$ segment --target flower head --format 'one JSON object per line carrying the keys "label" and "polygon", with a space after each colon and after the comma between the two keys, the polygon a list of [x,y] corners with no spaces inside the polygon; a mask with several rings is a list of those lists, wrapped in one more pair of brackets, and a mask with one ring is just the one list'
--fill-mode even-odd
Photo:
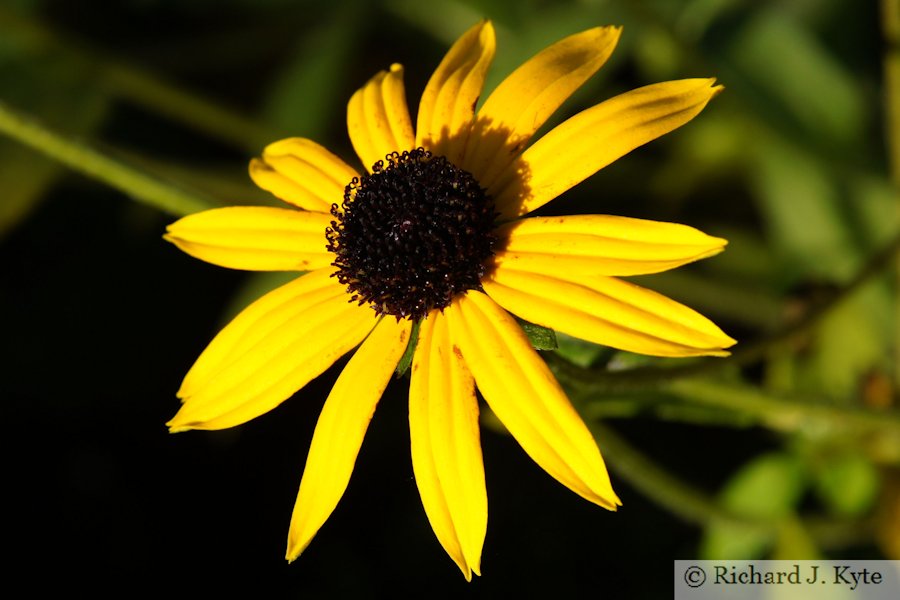
{"label": "flower head", "polygon": [[418,325],[409,392],[409,419],[413,468],[425,511],[438,539],[468,579],[478,571],[487,522],[487,501],[479,435],[476,389],[524,450],[549,474],[583,498],[613,511],[619,503],[594,439],[512,315],[602,345],[657,356],[725,355],[734,341],[703,316],[663,296],[616,278],[662,271],[721,252],[726,242],[686,226],[612,216],[525,217],[622,155],[692,120],[721,88],[709,79],[671,81],[624,93],[573,116],[530,145],[531,138],[552,113],[608,59],[620,35],[618,27],[595,28],[569,37],[541,51],[506,78],[476,111],[496,42],[491,22],[481,22],[462,35],[436,69],[422,96],[414,129],[407,107],[400,64],[379,73],[350,98],[347,120],[351,141],[366,171],[361,173],[315,142],[297,137],[273,143],[249,166],[253,181],[294,207],[228,207],[190,215],[169,226],[166,238],[193,256],[226,267],[253,270],[296,270],[306,273],[251,304],[215,337],[188,373],[178,394],[184,406],[168,424],[172,431],[230,428],[271,410],[356,347],[326,400],[316,427],[290,525],[287,559],[295,560],[334,510],[348,483],[361,443],[378,401]]}

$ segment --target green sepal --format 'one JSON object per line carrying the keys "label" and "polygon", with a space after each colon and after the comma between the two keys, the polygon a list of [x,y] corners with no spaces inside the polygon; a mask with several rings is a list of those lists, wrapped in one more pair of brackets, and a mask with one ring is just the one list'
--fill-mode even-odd
{"label": "green sepal", "polygon": [[554,350],[558,348],[557,338],[554,330],[516,318],[517,321],[524,331],[533,347],[537,350]]}
{"label": "green sepal", "polygon": [[408,343],[406,348],[396,367],[395,372],[396,378],[400,378],[408,371],[411,366],[417,344],[420,321],[415,321],[412,326]]}

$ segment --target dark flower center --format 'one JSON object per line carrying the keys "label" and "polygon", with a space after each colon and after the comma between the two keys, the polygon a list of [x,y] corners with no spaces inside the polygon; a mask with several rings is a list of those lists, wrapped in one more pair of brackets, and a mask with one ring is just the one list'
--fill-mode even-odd
{"label": "dark flower center", "polygon": [[455,295],[470,289],[479,289],[485,262],[493,253],[494,204],[471,174],[420,148],[409,152],[390,154],[373,166],[372,174],[355,179],[346,187],[342,206],[333,205],[331,211],[335,219],[326,231],[327,249],[336,255],[337,278],[360,304],[369,302],[377,313],[418,320],[432,310],[447,307]]}

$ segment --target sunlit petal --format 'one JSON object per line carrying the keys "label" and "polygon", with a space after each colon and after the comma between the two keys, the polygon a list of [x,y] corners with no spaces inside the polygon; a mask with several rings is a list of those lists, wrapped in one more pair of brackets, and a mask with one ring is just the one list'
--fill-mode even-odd
{"label": "sunlit petal", "polygon": [[459,163],[465,148],[477,102],[482,90],[487,71],[493,59],[495,50],[495,34],[492,24],[487,20],[473,27],[461,36],[448,52],[430,79],[423,93],[419,107],[416,130],[416,146],[423,146],[434,154],[443,156],[455,164]]}
{"label": "sunlit petal", "polygon": [[509,268],[497,268],[483,283],[485,292],[504,308],[526,320],[588,341],[642,354],[668,356],[729,355],[724,349],[736,342],[702,315],[658,293],[612,277],[583,277],[564,272],[538,273],[519,271]]}
{"label": "sunlit petal", "polygon": [[458,353],[451,345],[445,316],[436,310],[420,323],[418,343],[411,374],[409,415],[413,469],[426,513],[440,543],[461,569],[467,580],[471,580],[472,573],[480,574],[480,559],[487,526],[487,499],[479,433],[478,408],[472,377]]}
{"label": "sunlit petal", "polygon": [[347,119],[350,138],[355,150],[366,169],[370,170],[377,161],[383,160],[388,153],[412,150],[415,141],[411,120],[407,106],[403,81],[403,66],[394,63],[388,71],[381,71],[353,95],[348,105]]}
{"label": "sunlit petal", "polygon": [[683,125],[695,117],[723,87],[714,85],[714,79],[691,79],[654,84],[624,93],[575,115],[552,130],[536,142],[506,168],[489,189],[503,218],[510,219],[535,210],[630,151]]}
{"label": "sunlit petal", "polygon": [[472,173],[485,187],[489,187],[499,174],[525,147],[532,136],[561,104],[602,66],[610,56],[620,36],[621,29],[617,27],[597,27],[568,37],[548,47],[523,64],[499,84],[478,112],[461,167]]}
{"label": "sunlit petal", "polygon": [[303,138],[289,138],[271,144],[264,149],[262,159],[253,159],[250,164],[250,176],[259,187],[270,192],[279,198],[306,210],[328,213],[333,203],[340,204],[343,199],[344,189],[357,174],[355,170],[338,157],[317,143]]}
{"label": "sunlit petal", "polygon": [[613,490],[603,461],[594,439],[546,365],[540,358],[515,320],[483,293],[470,291],[446,309],[452,342],[460,351],[486,401],[496,415],[523,448],[546,472],[585,499],[612,510],[620,503]]}
{"label": "sunlit petal", "polygon": [[178,394],[185,404],[168,425],[172,431],[191,429],[219,429],[239,424],[269,411],[321,373],[364,338],[375,324],[375,313],[368,307],[349,303],[345,288],[329,277],[329,268],[308,274],[267,294],[244,310],[212,341],[186,377]]}
{"label": "sunlit petal", "polygon": [[191,214],[168,226],[165,238],[187,254],[216,265],[237,269],[266,271],[293,270],[313,270],[328,266],[334,259],[334,255],[325,250],[325,230],[332,218],[328,214],[269,207],[225,207]]}
{"label": "sunlit petal", "polygon": [[656,273],[720,253],[728,242],[723,239],[709,236],[691,227],[678,224],[606,215],[578,215],[580,216],[534,217],[514,221],[497,228],[496,235],[503,241],[501,250],[495,251],[494,264],[517,270],[551,274],[564,272],[574,279],[592,275],[623,276]]}
{"label": "sunlit petal", "polygon": [[287,558],[291,562],[301,554],[336,507],[348,484],[363,439],[378,402],[408,342],[411,326],[408,320],[397,321],[391,318],[384,318],[377,325],[346,365],[325,402],[314,433],[292,516],[288,539]]}

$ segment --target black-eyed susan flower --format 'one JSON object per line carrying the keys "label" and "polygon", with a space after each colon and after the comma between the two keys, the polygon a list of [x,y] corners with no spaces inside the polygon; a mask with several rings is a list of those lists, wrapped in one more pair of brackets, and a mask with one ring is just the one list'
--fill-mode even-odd
{"label": "black-eyed susan flower", "polygon": [[720,89],[711,79],[672,80],[622,94],[571,117],[533,144],[530,139],[557,107],[607,60],[620,36],[618,27],[595,28],[569,37],[543,50],[508,76],[476,111],[496,42],[490,21],[472,27],[453,45],[425,87],[414,128],[407,107],[400,64],[379,73],[350,98],[347,117],[350,139],[366,171],[361,173],[312,140],[293,138],[273,143],[249,166],[253,181],[293,207],[227,207],[190,215],[169,226],[167,238],[190,255],[221,266],[251,270],[294,270],[306,273],[251,304],[217,335],[189,371],[178,394],[184,405],[168,425],[172,431],[231,428],[271,410],[356,347],[323,406],[314,434],[290,525],[287,558],[296,560],[328,518],[344,492],[373,412],[418,323],[409,394],[409,420],[413,469],[425,511],[439,541],[467,578],[478,572],[487,522],[487,500],[479,434],[476,388],[519,444],[547,473],[584,498],[612,511],[619,503],[594,439],[512,315],[601,345],[657,356],[722,355],[735,342],[708,320],[687,307],[616,277],[659,272],[721,252],[726,242],[683,225],[612,216],[525,217],[627,152],[690,121]]}

